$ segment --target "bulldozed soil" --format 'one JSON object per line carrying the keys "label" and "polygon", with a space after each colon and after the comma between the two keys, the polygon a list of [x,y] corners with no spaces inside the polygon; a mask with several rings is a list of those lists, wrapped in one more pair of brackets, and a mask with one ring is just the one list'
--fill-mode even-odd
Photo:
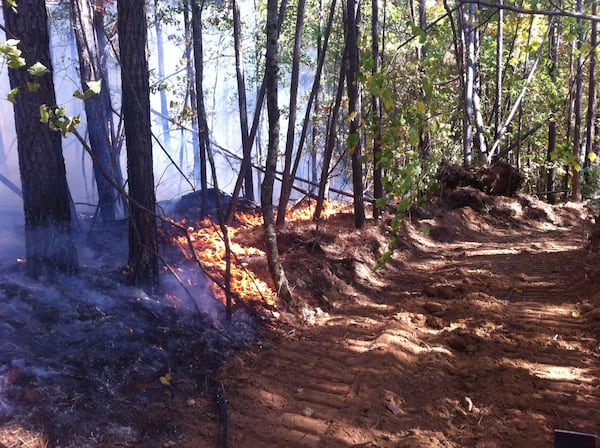
{"label": "bulldozed soil", "polygon": [[598,288],[599,258],[588,250],[588,236],[591,226],[585,207],[568,204],[552,207],[531,197],[491,197],[468,188],[461,193],[479,205],[476,209],[446,200],[415,211],[398,236],[397,248],[384,270],[373,270],[388,241],[385,224],[352,231],[351,217],[338,216],[323,223],[317,233],[312,224],[293,224],[280,235],[286,272],[304,306],[270,339],[239,355],[222,371],[222,381],[229,401],[228,446],[237,447],[532,447],[553,446],[554,429],[600,433],[600,294]]}

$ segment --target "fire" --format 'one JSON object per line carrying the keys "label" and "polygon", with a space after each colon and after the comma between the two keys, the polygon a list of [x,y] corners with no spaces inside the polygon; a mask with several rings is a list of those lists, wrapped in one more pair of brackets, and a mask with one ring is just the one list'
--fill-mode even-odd
{"label": "fire", "polygon": [[[289,207],[286,212],[286,217],[288,221],[309,221],[313,220],[316,207],[316,201],[311,200],[309,201],[303,201],[302,205]],[[321,213],[321,219],[327,219],[334,215],[344,212],[347,208],[349,204],[339,201],[324,201]]]}
{"label": "fire", "polygon": [[[266,256],[263,250],[253,247],[246,247],[234,242],[235,236],[240,232],[262,224],[262,217],[249,214],[237,214],[236,218],[240,225],[228,228],[232,258],[231,263],[231,291],[239,298],[249,301],[264,301],[270,305],[274,305],[276,296],[268,284],[246,268],[247,264],[243,262],[247,257]],[[226,269],[225,244],[222,234],[216,225],[208,219],[204,219],[193,226],[187,226],[188,235],[201,262],[208,273],[223,284]],[[188,248],[188,241],[186,236],[180,236],[176,238],[176,242],[188,258],[192,257]],[[221,300],[225,301],[225,292],[214,283],[212,287],[215,296]]]}
{"label": "fire", "polygon": [[[266,282],[248,268],[248,261],[253,258],[267,256],[263,250],[252,246],[247,247],[235,242],[237,235],[263,225],[263,219],[260,214],[244,213],[237,213],[236,218],[237,225],[228,229],[232,257],[231,262],[231,290],[237,298],[247,301],[261,301],[273,306],[276,302],[276,294]],[[226,269],[225,250],[225,243],[219,228],[214,222],[207,218],[196,223],[184,222],[179,223],[187,230],[187,236],[180,236],[172,239],[188,259],[194,258],[189,249],[189,241],[191,241],[198,257],[208,274],[223,284]],[[313,219],[315,207],[314,200],[301,206],[291,207],[286,211],[287,222],[300,221],[309,221]],[[326,219],[338,213],[343,212],[348,205],[340,202],[326,201],[323,206],[322,219]],[[216,298],[225,301],[225,293],[219,286],[213,283],[212,288]]]}

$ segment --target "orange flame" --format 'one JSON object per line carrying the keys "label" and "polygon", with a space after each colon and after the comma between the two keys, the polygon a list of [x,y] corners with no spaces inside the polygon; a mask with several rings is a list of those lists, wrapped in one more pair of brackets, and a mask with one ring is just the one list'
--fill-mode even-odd
{"label": "orange flame", "polygon": [[[266,257],[265,252],[257,247],[247,247],[235,242],[235,237],[241,232],[246,232],[255,227],[264,225],[262,215],[249,213],[239,213],[235,215],[238,226],[228,228],[232,256],[231,265],[231,290],[240,298],[247,301],[264,301],[269,305],[274,305],[276,301],[276,294],[265,281],[256,274],[248,269],[246,261],[254,257]],[[226,268],[225,253],[225,246],[222,235],[216,225],[208,218],[193,224],[184,220],[179,223],[187,228],[188,235],[198,256],[207,272],[218,279],[223,283]],[[299,207],[289,207],[286,213],[287,221],[309,221],[313,219],[315,207],[314,200]],[[343,211],[348,205],[340,202],[326,201],[323,206],[322,219],[326,219]],[[188,241],[184,235],[172,239],[188,259],[193,258],[189,250]],[[214,283],[212,288],[216,298],[225,301],[225,293]]]}

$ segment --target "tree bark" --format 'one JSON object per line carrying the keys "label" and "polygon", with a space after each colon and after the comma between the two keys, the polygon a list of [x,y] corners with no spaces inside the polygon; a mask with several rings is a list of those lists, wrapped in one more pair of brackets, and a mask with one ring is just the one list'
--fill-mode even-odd
{"label": "tree bark", "polygon": [[[161,24],[162,16],[160,2],[159,0],[154,0],[154,23],[156,38],[157,63],[159,84],[162,83],[165,77],[165,67],[164,54],[163,33]],[[164,144],[168,151],[171,147],[170,128],[170,124],[168,119],[169,115],[169,110],[167,102],[167,97],[165,88],[160,85],[159,90],[161,116],[161,123],[163,134]]]}
{"label": "tree bark", "polygon": [[[419,152],[423,160],[429,159],[431,151],[431,134],[429,128],[430,113],[427,109],[419,118]],[[427,15],[426,0],[418,0],[417,15],[416,24],[423,33],[427,30]],[[427,56],[427,50],[424,42],[423,41],[417,50],[417,59],[419,63],[419,73],[422,79],[426,75],[423,65]],[[421,85],[421,98],[424,104],[428,104],[428,93]]]}
{"label": "tree bark", "polygon": [[360,65],[358,41],[359,37],[360,4],[353,0],[347,0],[345,27],[346,49],[348,53],[348,62],[346,75],[349,107],[349,134],[347,147],[352,159],[352,172],[354,215],[354,224],[357,229],[363,228],[366,223],[364,204],[362,157],[362,144],[360,136],[361,120],[361,110],[360,83],[358,79]]}
{"label": "tree bark", "polygon": [[[291,193],[295,173],[292,172],[292,160],[296,133],[297,99],[299,79],[300,61],[302,46],[302,33],[304,25],[305,0],[298,0],[294,44],[294,48],[292,58],[292,62],[290,88],[290,100],[288,112],[288,121],[284,161],[283,176],[281,187],[277,217],[276,224],[280,226],[284,225],[287,206]],[[301,147],[298,147],[298,153],[301,153]]]}
{"label": "tree bark", "polygon": [[[371,105],[374,125],[373,146],[373,194],[375,201],[373,208],[373,217],[378,220],[383,210],[377,205],[377,201],[383,199],[384,193],[380,160],[382,152],[381,136],[382,128],[382,108],[379,95],[373,94],[371,97]],[[379,18],[379,0],[372,0],[371,5],[371,32],[373,65],[372,72],[372,76],[378,76],[380,70],[381,58],[379,44],[379,37],[381,30]],[[419,5],[423,4],[424,9],[424,0],[420,1]],[[423,142],[427,147],[429,142]],[[422,14],[427,14],[424,10]]]}
{"label": "tree bark", "polygon": [[131,269],[131,283],[136,286],[154,289],[158,287],[158,249],[156,223],[154,215],[155,205],[150,114],[148,62],[146,58],[147,30],[145,0],[117,0],[119,46],[121,67],[122,91],[122,110],[126,140],[130,214],[129,223],[129,265]]}
{"label": "tree bark", "polygon": [[473,159],[473,100],[475,52],[473,38],[473,26],[470,21],[471,15],[471,5],[462,4],[459,10],[459,25],[463,63],[462,62],[463,72],[461,76],[464,78],[463,85],[464,114],[463,119],[463,164],[466,166],[471,166]]}
{"label": "tree bark", "polygon": [[[504,57],[503,59],[504,47],[504,9],[498,9],[497,26],[496,53],[496,76],[495,91],[494,114],[494,139],[496,138],[499,132],[502,119],[503,95],[503,65]],[[499,5],[503,5],[503,0],[498,0]]]}
{"label": "tree bark", "polygon": [[[592,49],[589,60],[588,79],[588,99],[586,115],[586,127],[584,167],[584,181],[589,184],[590,176],[590,171],[591,163],[590,154],[593,150],[593,141],[595,137],[595,123],[597,114],[596,111],[596,90],[597,62],[596,49],[598,42],[598,22],[591,22],[591,31],[590,44]],[[596,16],[597,10],[598,2],[595,0],[592,3],[592,14]]]}
{"label": "tree bark", "polygon": [[265,74],[267,107],[269,126],[269,138],[265,172],[261,192],[261,204],[263,216],[269,269],[278,295],[284,302],[291,304],[293,299],[283,267],[281,263],[277,241],[273,203],[273,193],[277,159],[277,151],[279,143],[279,118],[278,93],[278,37],[277,14],[277,0],[267,0],[267,18],[266,37],[267,41]]}
{"label": "tree bark", "polygon": [[[119,176],[115,171],[111,153],[111,130],[109,126],[112,110],[106,108],[107,104],[101,93],[86,99],[84,103],[90,144],[94,158],[94,173],[98,194],[98,201],[99,215],[102,220],[109,223],[115,221],[115,205],[119,194],[102,173],[109,173],[112,180],[120,184]],[[106,75],[102,70],[100,50],[93,25],[94,21],[94,5],[88,0],[71,0],[70,4],[73,25],[79,61],[81,88],[83,93],[87,88],[87,82],[102,80],[102,88],[107,88],[109,84],[103,81]]]}
{"label": "tree bark", "polygon": [[238,93],[238,98],[243,156],[243,162],[241,168],[244,171],[240,174],[244,177],[245,195],[246,199],[250,201],[255,201],[252,165],[251,159],[252,155],[252,141],[249,136],[246,91],[246,86],[243,66],[241,21],[240,14],[239,5],[237,0],[233,0],[234,47],[235,51],[236,70],[236,74]]}
{"label": "tree bark", "polygon": [[[55,107],[56,103],[50,55],[47,13],[44,0],[19,0],[18,13],[14,11],[7,1],[2,0],[7,38],[20,40],[19,45],[27,59],[25,67],[8,70],[11,89],[19,89],[14,106],[14,115],[25,219],[26,273],[34,278],[43,277],[51,278],[60,273],[74,273],[78,268],[76,249],[73,240],[69,193],[62,150],[61,132],[50,130],[48,124],[40,122],[40,105]],[[50,71],[42,76],[28,75],[27,68],[39,62]],[[27,82],[39,83],[39,90],[28,89]]]}
{"label": "tree bark", "polygon": [[329,181],[329,169],[333,153],[337,140],[337,127],[340,109],[343,98],[345,83],[344,85],[345,76],[347,69],[347,49],[345,49],[340,65],[340,70],[338,80],[337,91],[335,101],[331,111],[326,139],[325,149],[322,162],[322,168],[317,200],[314,213],[313,220],[318,223],[321,217],[326,191],[326,187]]}
{"label": "tree bark", "polygon": [[[105,30],[105,16],[106,12],[104,8],[95,7],[94,12],[94,18],[93,22],[98,49],[99,65],[102,76],[102,89],[100,93],[103,104],[102,106],[103,110],[112,112],[113,110],[107,63],[107,56],[110,52]],[[124,180],[120,160],[122,145],[124,137],[121,125],[115,126],[114,118],[114,114],[110,113],[106,118],[106,125],[109,137],[112,169],[117,185],[124,186]],[[115,209],[115,213],[120,211],[125,212],[126,206],[124,197],[119,193]]]}
{"label": "tree bark", "polygon": [[[187,1],[183,7],[183,13],[185,40],[185,47],[184,56],[186,67],[186,80],[187,92],[184,103],[185,107],[189,106],[190,110],[197,109],[197,100],[195,86],[196,80],[194,62],[192,58],[193,42],[193,34],[190,16],[191,5]],[[196,114],[192,114],[191,119],[193,157],[194,163],[194,185],[196,189],[201,191],[201,198],[204,190],[205,197],[208,188],[207,181],[206,164],[206,160],[202,160],[200,150],[198,120],[197,110]],[[184,144],[184,139],[181,143]]]}
{"label": "tree bark", "polygon": [[[548,202],[554,204],[557,198],[554,192],[556,188],[556,169],[555,171],[553,156],[556,149],[557,135],[556,116],[552,115],[548,124],[548,139],[546,160],[547,168],[547,176],[546,189],[550,192],[548,195]],[[549,74],[550,80],[554,86],[558,77],[558,54],[559,22],[556,20],[550,22],[550,32],[549,53],[550,57]],[[555,98],[552,98],[551,106],[554,106]]]}
{"label": "tree bark", "polygon": [[193,0],[191,5],[192,11],[192,32],[195,75],[195,102],[198,131],[198,156],[200,175],[200,183],[201,213],[205,214],[208,201],[207,155],[210,148],[210,144],[209,131],[204,101],[203,78],[203,61],[204,63],[203,50],[202,19],[203,0]]}
{"label": "tree bark", "polygon": [[[582,140],[581,136],[582,118],[583,77],[583,56],[581,51],[583,43],[583,23],[582,19],[578,19],[577,23],[578,27],[578,33],[576,42],[577,58],[576,56],[575,78],[574,115],[573,132],[573,151],[575,162],[572,174],[572,200],[579,203],[582,199],[581,184],[581,171],[580,167],[581,161],[581,148]],[[577,0],[576,5],[577,12],[581,13],[583,8],[583,0]]]}

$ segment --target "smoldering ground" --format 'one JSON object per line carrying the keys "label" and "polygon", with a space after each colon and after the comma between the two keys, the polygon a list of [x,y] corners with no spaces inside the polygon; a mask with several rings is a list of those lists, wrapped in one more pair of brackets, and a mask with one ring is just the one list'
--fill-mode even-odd
{"label": "smoldering ground", "polygon": [[[199,269],[183,259],[170,259],[180,276],[177,281],[166,269],[161,276],[162,292],[151,296],[139,289],[125,286],[123,282],[126,259],[126,223],[118,223],[119,228],[104,228],[90,234],[82,231],[76,235],[80,268],[78,276],[60,278],[51,284],[26,277],[19,262],[23,249],[18,225],[0,236],[2,259],[0,266],[0,427],[22,427],[41,434],[51,447],[109,446],[112,441],[143,446],[151,440],[178,440],[179,432],[175,408],[203,397],[211,403],[214,373],[226,359],[254,338],[253,320],[242,312],[234,313],[232,322],[225,321],[223,305],[214,299],[207,280]],[[179,280],[187,282],[184,289]]]}

